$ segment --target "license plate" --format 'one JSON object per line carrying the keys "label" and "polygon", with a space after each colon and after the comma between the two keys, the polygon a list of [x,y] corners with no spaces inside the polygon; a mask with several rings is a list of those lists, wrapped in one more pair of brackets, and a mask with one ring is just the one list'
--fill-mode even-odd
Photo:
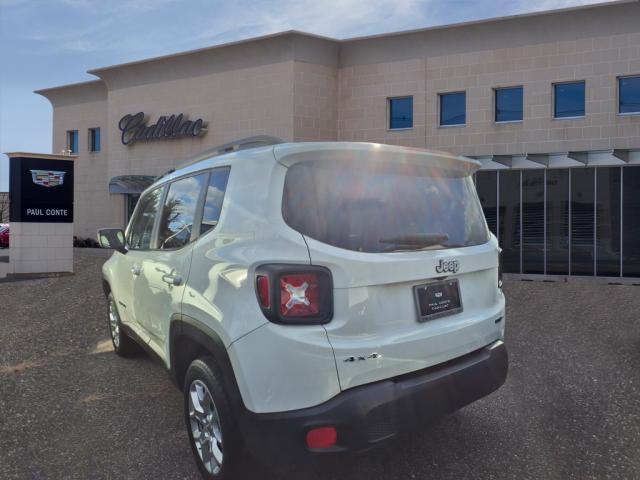
{"label": "license plate", "polygon": [[459,284],[457,279],[448,280],[415,286],[414,291],[417,306],[419,321],[426,321],[463,311],[460,295]]}

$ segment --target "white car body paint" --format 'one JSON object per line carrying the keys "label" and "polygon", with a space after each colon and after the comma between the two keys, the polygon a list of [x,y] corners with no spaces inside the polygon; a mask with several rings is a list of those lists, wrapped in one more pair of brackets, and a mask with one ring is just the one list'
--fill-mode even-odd
{"label": "white car body paint", "polygon": [[[480,349],[504,337],[505,299],[498,285],[498,243],[492,235],[485,244],[461,248],[383,253],[366,253],[338,248],[303,235],[287,225],[281,212],[286,169],[298,162],[321,162],[327,159],[399,159],[408,163],[432,163],[470,175],[479,167],[474,160],[404,147],[360,143],[320,142],[277,145],[236,152],[206,159],[163,177],[146,191],[190,174],[226,166],[231,168],[220,218],[215,228],[178,251],[148,250],[114,254],[103,266],[104,277],[110,284],[123,320],[170,366],[168,335],[172,319],[177,313],[199,320],[217,334],[227,349],[244,404],[252,412],[261,413],[289,411],[319,405],[347,389],[429,367]],[[283,325],[270,322],[261,311],[256,296],[254,281],[256,268],[270,262],[328,267],[333,279],[333,319],[324,325]],[[412,287],[445,277],[459,279],[463,311],[425,322],[419,321]],[[459,263],[457,272],[438,273],[436,266],[455,260]],[[162,280],[165,274],[180,275],[182,283],[173,287]],[[133,276],[131,268],[140,268],[140,273]]]}

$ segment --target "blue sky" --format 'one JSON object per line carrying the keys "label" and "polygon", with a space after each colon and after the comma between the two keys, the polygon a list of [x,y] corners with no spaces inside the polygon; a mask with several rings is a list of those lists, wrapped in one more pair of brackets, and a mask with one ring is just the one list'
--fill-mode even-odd
{"label": "blue sky", "polygon": [[[0,152],[15,151],[29,151],[51,153],[51,105],[32,90],[92,79],[85,70],[291,29],[341,38],[403,30],[491,17],[595,3],[600,0],[413,0],[239,0],[226,2],[209,0],[0,0]],[[0,155],[0,192],[7,189],[6,157]]]}

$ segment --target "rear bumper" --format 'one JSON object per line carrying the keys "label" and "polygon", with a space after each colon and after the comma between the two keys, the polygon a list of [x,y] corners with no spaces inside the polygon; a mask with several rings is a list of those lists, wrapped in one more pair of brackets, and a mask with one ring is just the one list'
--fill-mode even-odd
{"label": "rear bumper", "polygon": [[[318,406],[288,412],[259,414],[248,413],[240,422],[248,449],[258,458],[268,463],[293,462],[323,454],[353,451],[364,451],[416,426],[427,423],[485,396],[499,388],[507,378],[508,358],[506,347],[501,340],[486,347],[456,359],[422,370],[390,379],[346,390],[330,400]],[[309,451],[306,446],[306,434],[310,429],[323,426],[335,426],[338,432],[338,444],[330,449]]]}

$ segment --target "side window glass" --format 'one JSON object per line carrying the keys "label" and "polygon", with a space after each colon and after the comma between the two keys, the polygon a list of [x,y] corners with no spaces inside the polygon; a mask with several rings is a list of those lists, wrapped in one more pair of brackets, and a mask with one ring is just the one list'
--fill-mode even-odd
{"label": "side window glass", "polygon": [[192,233],[195,213],[201,193],[205,187],[208,175],[205,173],[179,180],[170,184],[167,196],[162,210],[158,240],[158,249],[175,249],[180,248],[189,243]]}
{"label": "side window glass", "polygon": [[222,168],[214,169],[211,174],[204,207],[202,223],[201,224],[200,233],[203,234],[214,228],[217,224],[220,216],[230,171],[230,168]]}
{"label": "side window glass", "polygon": [[151,239],[153,232],[153,228],[163,190],[162,186],[145,195],[140,201],[140,206],[131,226],[131,230],[129,234],[129,246],[133,249],[149,249],[151,244]]}

